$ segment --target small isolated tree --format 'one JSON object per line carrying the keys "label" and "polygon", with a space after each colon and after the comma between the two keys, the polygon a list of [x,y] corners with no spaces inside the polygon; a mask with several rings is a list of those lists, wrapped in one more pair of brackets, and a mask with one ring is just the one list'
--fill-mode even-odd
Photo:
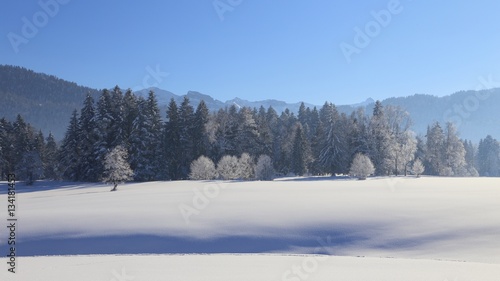
{"label": "small isolated tree", "polygon": [[227,155],[222,157],[219,161],[217,165],[217,171],[220,177],[225,180],[231,180],[240,178],[239,163],[238,158],[234,156],[232,156]]}
{"label": "small isolated tree", "polygon": [[273,180],[275,174],[271,158],[267,155],[260,155],[258,159],[257,164],[255,168],[255,178],[258,180],[264,181],[268,181]]}
{"label": "small isolated tree", "polygon": [[212,160],[207,157],[201,155],[198,159],[193,161],[190,166],[191,170],[190,176],[190,179],[195,180],[211,180],[216,178],[217,176],[217,171],[215,167],[215,165]]}
{"label": "small isolated tree", "polygon": [[360,153],[356,154],[350,168],[350,175],[356,177],[360,180],[365,180],[367,176],[372,175],[375,171],[375,169],[372,162],[369,157]]}
{"label": "small isolated tree", "polygon": [[126,181],[132,180],[133,172],[130,167],[129,163],[127,162],[128,154],[126,149],[120,145],[118,145],[106,154],[104,161],[104,173],[102,179],[103,183],[112,183],[114,186],[111,191],[117,191],[117,185]]}
{"label": "small isolated tree", "polygon": [[416,159],[418,160],[415,160],[412,167],[412,171],[417,177],[418,178],[424,172],[425,168],[423,164],[420,159]]}
{"label": "small isolated tree", "polygon": [[254,163],[251,157],[248,153],[243,153],[240,158],[238,164],[239,162],[239,170],[240,176],[241,178],[246,180],[250,179],[254,177]]}

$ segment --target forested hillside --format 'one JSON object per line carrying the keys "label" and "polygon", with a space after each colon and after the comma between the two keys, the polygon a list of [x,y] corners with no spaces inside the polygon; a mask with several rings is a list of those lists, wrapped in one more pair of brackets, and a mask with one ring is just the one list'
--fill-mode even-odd
{"label": "forested hillside", "polygon": [[25,121],[42,130],[47,134],[51,131],[56,139],[61,140],[66,129],[67,121],[73,110],[81,107],[85,98],[86,94],[90,93],[94,97],[98,97],[99,91],[57,78],[57,77],[35,72],[21,67],[0,65],[0,98],[1,102],[0,117],[4,117],[10,120],[15,120],[19,113],[25,120]]}

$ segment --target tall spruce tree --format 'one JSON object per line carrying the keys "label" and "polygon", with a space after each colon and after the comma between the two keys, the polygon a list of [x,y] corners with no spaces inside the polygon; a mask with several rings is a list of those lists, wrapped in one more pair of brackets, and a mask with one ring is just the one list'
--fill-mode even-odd
{"label": "tall spruce tree", "polygon": [[193,141],[193,155],[194,159],[198,159],[201,156],[205,156],[209,154],[209,150],[208,148],[209,142],[206,129],[206,126],[209,120],[209,111],[205,102],[202,100],[198,105],[195,114],[194,122]]}
{"label": "tall spruce tree", "polygon": [[94,182],[98,180],[100,173],[98,169],[101,163],[98,163],[99,156],[95,148],[95,143],[99,140],[98,135],[98,128],[97,124],[93,97],[89,94],[85,98],[84,104],[80,112],[80,117],[78,123],[79,128],[78,135],[78,140],[80,149],[81,161],[81,180]]}
{"label": "tall spruce tree", "polygon": [[61,169],[62,177],[67,180],[74,181],[78,181],[82,179],[81,162],[81,151],[79,139],[79,131],[80,131],[78,119],[78,114],[76,110],[74,110],[68,127],[64,138],[62,142],[61,147],[59,154],[59,161]]}
{"label": "tall spruce tree", "polygon": [[165,124],[164,134],[163,139],[163,149],[164,161],[166,169],[166,178],[172,180],[179,179],[181,174],[180,169],[181,146],[180,127],[179,113],[177,105],[174,99],[171,99],[167,109],[167,120]]}

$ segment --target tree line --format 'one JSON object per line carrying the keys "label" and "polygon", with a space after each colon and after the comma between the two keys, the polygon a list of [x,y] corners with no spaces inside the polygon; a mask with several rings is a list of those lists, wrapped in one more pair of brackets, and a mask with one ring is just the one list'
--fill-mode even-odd
{"label": "tree line", "polygon": [[243,157],[254,164],[260,156],[267,156],[266,165],[271,165],[276,175],[322,175],[348,174],[356,154],[366,156],[373,164],[373,175],[405,175],[409,173],[417,160],[422,163],[426,175],[455,176],[500,176],[500,144],[489,135],[477,145],[459,138],[457,130],[452,123],[429,125],[425,136],[417,136],[411,130],[410,115],[399,107],[389,106],[385,107],[377,100],[373,112],[367,114],[361,107],[350,114],[339,113],[334,103],[326,103],[320,108],[309,108],[302,104],[297,115],[285,109],[280,115],[272,108],[239,108],[235,105],[211,113],[203,101],[194,109],[187,97],[179,105],[172,99],[163,120],[154,92],[150,92],[147,98],[135,96],[130,89],[123,93],[118,86],[111,90],[103,90],[97,101],[91,95],[87,95],[82,108],[73,112],[64,139],[58,144],[51,134],[46,138],[23,120],[20,114],[13,123],[4,118],[0,120],[0,169],[3,179],[8,172],[15,172],[23,179],[30,181],[42,178],[93,182],[101,180],[107,172],[105,167],[106,157],[115,147],[123,148],[127,164],[133,172],[132,178],[136,181],[171,180],[189,179],[196,159],[218,163],[226,156],[238,159]]}

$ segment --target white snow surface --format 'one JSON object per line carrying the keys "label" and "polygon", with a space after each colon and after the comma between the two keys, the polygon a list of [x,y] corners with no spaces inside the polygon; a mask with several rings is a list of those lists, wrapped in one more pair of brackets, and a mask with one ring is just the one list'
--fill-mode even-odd
{"label": "white snow surface", "polygon": [[[5,226],[0,229],[0,246],[1,252],[0,280],[367,280],[500,280],[500,178],[459,178],[409,177],[371,178],[365,181],[320,178],[288,178],[267,182],[242,182],[196,181],[143,183],[120,185],[117,192],[109,192],[110,187],[101,184],[40,182],[31,187],[17,184],[17,247],[18,261],[16,274],[7,272],[6,256],[7,252],[6,238],[8,234]],[[0,220],[7,224],[7,205],[6,184],[2,182],[0,192]],[[180,210],[194,211],[187,221]]]}

